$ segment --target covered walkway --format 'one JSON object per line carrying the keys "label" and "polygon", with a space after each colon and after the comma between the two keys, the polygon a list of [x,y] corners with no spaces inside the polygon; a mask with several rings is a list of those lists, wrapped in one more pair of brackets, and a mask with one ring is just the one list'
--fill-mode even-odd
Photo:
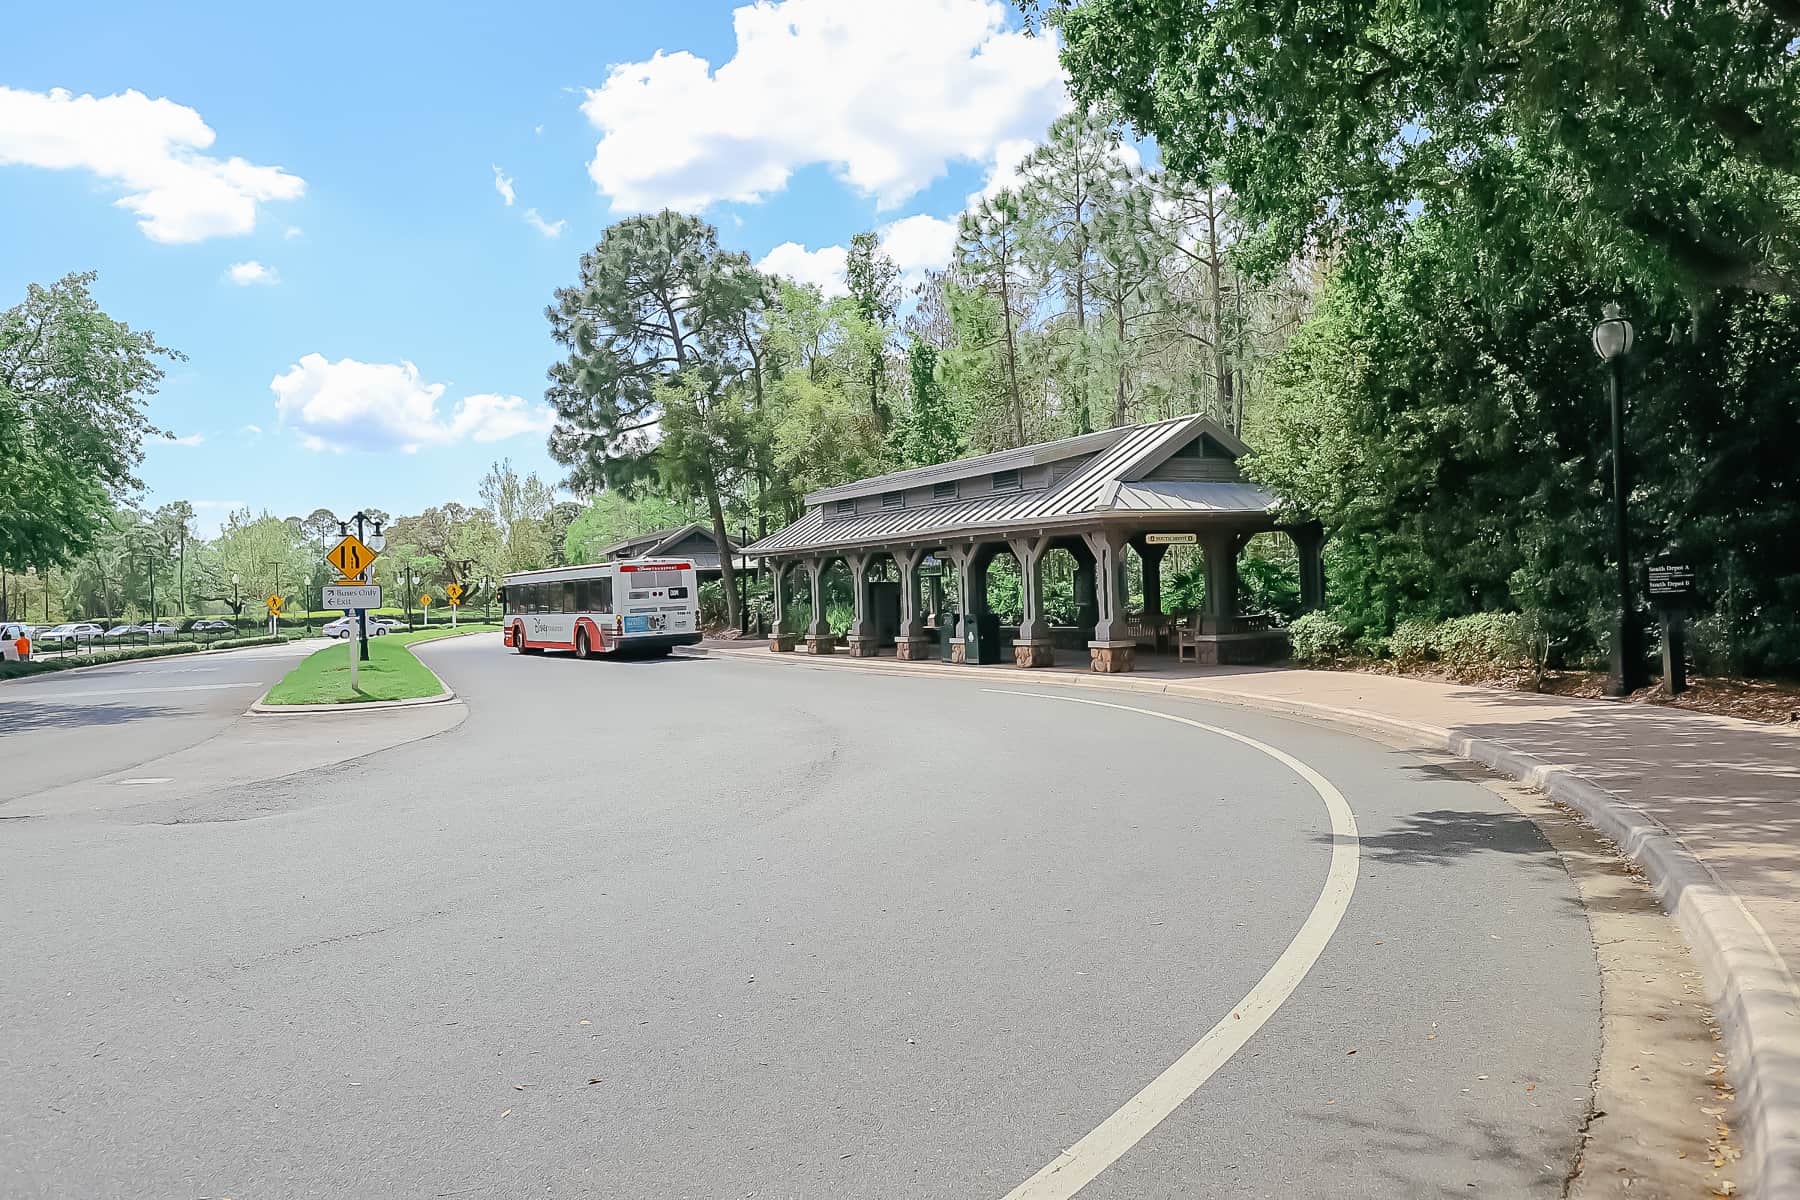
{"label": "covered walkway", "polygon": [[[918,660],[937,652],[941,634],[949,633],[952,661],[995,662],[1008,640],[1017,667],[1053,666],[1059,650],[1082,652],[1094,672],[1136,670],[1139,646],[1190,651],[1200,663],[1257,662],[1281,655],[1286,635],[1264,615],[1239,611],[1238,556],[1252,535],[1280,530],[1294,540],[1303,608],[1323,603],[1322,532],[1316,524],[1282,522],[1273,496],[1243,479],[1236,461],[1248,448],[1206,417],[1192,416],[1090,434],[881,476],[810,493],[803,519],[743,549],[770,565],[776,610],[771,650],[833,654],[839,641],[826,616],[826,576],[840,561],[847,570],[853,607],[843,642],[854,656],[872,657],[890,646],[899,659]],[[1205,564],[1205,608],[1183,624],[1172,623],[1164,611],[1160,567],[1170,547],[1194,546]],[[1019,599],[1005,637],[988,601],[988,568],[1005,555],[1017,565]],[[1055,625],[1046,598],[1045,560],[1060,550],[1073,559],[1071,620]],[[1131,612],[1127,556],[1136,555],[1142,566],[1142,611]],[[811,599],[811,620],[799,628],[792,595],[803,578]]]}

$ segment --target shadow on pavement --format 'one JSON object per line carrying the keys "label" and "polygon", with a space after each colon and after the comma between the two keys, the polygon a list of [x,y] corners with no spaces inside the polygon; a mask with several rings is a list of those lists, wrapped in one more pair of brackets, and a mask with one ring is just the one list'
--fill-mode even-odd
{"label": "shadow on pavement", "polygon": [[180,710],[158,705],[135,705],[108,703],[62,703],[50,701],[10,700],[0,704],[0,736],[54,729],[119,726],[135,721],[180,715]]}

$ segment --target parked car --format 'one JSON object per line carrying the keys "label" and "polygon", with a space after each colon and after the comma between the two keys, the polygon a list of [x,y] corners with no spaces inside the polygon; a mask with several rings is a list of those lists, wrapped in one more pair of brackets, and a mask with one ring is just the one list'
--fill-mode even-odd
{"label": "parked car", "polygon": [[0,661],[21,661],[30,658],[31,646],[30,626],[21,623],[0,623]]}
{"label": "parked car", "polygon": [[[327,623],[320,629],[324,636],[341,640],[356,636],[356,619],[351,616],[343,616]],[[369,618],[368,623],[368,635],[372,637],[386,635],[396,623],[390,624],[379,618]]]}
{"label": "parked car", "polygon": [[199,633],[215,633],[228,631],[233,628],[231,622],[221,619],[214,618],[212,619],[202,619],[194,621],[190,627],[190,632]]}
{"label": "parked car", "polygon": [[407,628],[405,622],[396,618],[382,617],[369,617],[369,622],[372,633],[376,625],[384,626],[384,632],[402,630]]}
{"label": "parked car", "polygon": [[129,623],[116,625],[106,630],[101,636],[104,641],[120,641],[146,632],[146,626]]}
{"label": "parked car", "polygon": [[179,627],[173,623],[159,621],[147,624],[142,628],[148,633],[159,636],[170,636],[179,633]]}
{"label": "parked car", "polygon": [[108,631],[98,624],[90,622],[76,622],[61,627],[61,641],[90,642],[97,639],[103,639]]}

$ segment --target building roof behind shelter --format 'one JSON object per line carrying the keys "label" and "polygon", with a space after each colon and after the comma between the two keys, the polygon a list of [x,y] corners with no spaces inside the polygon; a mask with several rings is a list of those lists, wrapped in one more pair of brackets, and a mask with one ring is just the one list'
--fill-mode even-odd
{"label": "building roof behind shelter", "polygon": [[[900,543],[1084,523],[1082,518],[1166,515],[1193,518],[1269,518],[1278,506],[1276,496],[1248,482],[1146,479],[1146,475],[1196,438],[1208,438],[1233,461],[1248,450],[1244,443],[1207,417],[1187,416],[1144,425],[1124,427],[935,466],[893,473],[808,494],[809,511],[800,521],[745,548],[745,553],[777,555],[819,549]],[[827,506],[854,498],[1070,459],[1083,459],[1067,477],[1039,490],[1003,493],[910,507],[886,508],[863,515],[827,519]]]}
{"label": "building roof behind shelter", "polygon": [[[598,553],[606,558],[625,557],[653,557],[668,553],[670,548],[689,537],[698,534],[706,538],[710,546],[713,535],[710,527],[700,522],[692,522],[682,526],[636,535],[600,549]],[[727,537],[727,549],[734,553],[738,548],[735,539]]]}

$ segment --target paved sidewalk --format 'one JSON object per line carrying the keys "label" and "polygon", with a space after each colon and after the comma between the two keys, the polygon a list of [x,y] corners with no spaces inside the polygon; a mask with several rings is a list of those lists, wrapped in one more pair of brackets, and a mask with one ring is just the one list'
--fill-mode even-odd
{"label": "paved sidewalk", "polygon": [[1800,965],[1800,730],[1655,706],[1535,695],[1394,676],[1284,668],[1178,666],[1166,658],[1148,658],[1134,674],[1099,677],[1079,665],[1032,670],[864,659],[771,655],[762,642],[718,642],[707,649],[805,665],[907,672],[979,673],[1000,681],[1108,687],[1208,698],[1428,736],[1462,755],[1525,779],[1588,814],[1646,869],[1664,904],[1676,915],[1704,967],[1731,1044],[1747,1138],[1762,1167],[1761,1195],[1781,1197],[1786,1182],[1800,1183],[1800,991],[1793,968]]}

